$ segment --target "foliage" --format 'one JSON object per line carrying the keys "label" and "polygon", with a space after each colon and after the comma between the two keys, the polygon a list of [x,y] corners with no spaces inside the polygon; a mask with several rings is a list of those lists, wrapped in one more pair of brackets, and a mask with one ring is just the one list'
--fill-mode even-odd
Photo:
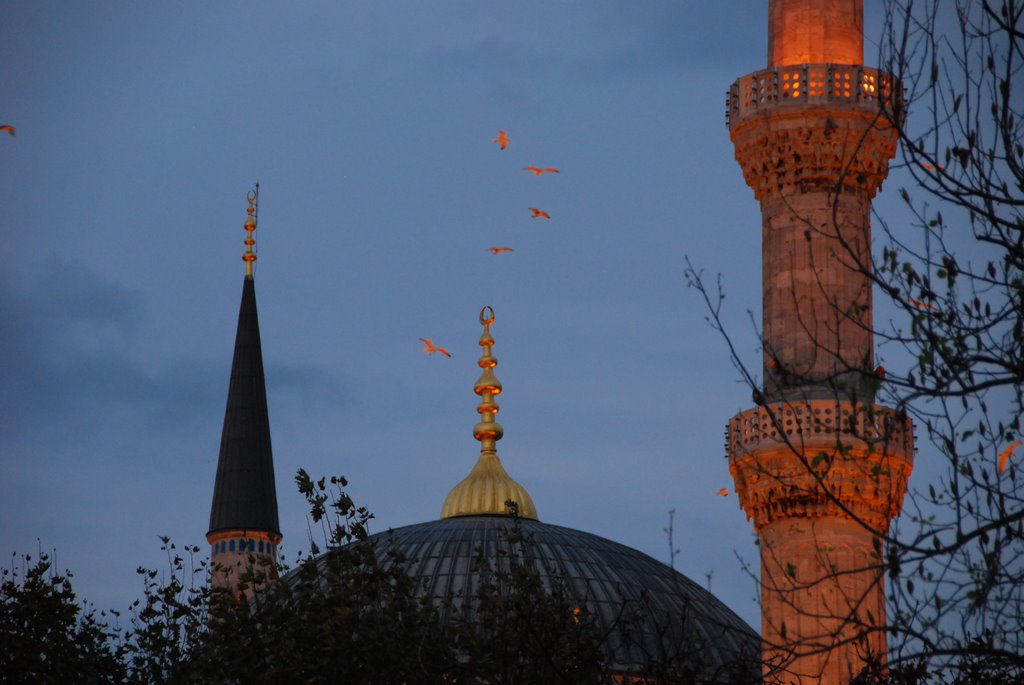
{"label": "foliage", "polygon": [[71,574],[57,574],[48,555],[42,553],[35,562],[28,555],[22,558],[22,568],[3,569],[0,594],[0,682],[65,683],[115,683],[124,681],[125,672],[117,645],[118,631],[112,628],[90,608],[79,605],[71,584]]}
{"label": "foliage", "polygon": [[1018,452],[1001,463],[1001,454],[1021,439],[1024,381],[1024,2],[889,2],[889,23],[882,45],[882,64],[904,83],[904,98],[889,115],[900,124],[901,159],[917,186],[899,191],[913,218],[910,229],[880,220],[886,242],[872,271],[877,285],[906,316],[900,323],[875,329],[884,349],[903,350],[913,362],[885,378],[886,401],[912,415],[929,444],[928,457],[942,457],[942,475],[911,493],[899,528],[894,533],[889,560],[894,660],[925,660],[931,669],[978,669],[978,659],[989,658],[987,667],[1024,669],[1024,496]]}
{"label": "foliage", "polygon": [[[537,570],[531,539],[524,534],[519,517],[514,514],[504,544],[491,559],[478,549],[473,563],[480,582],[472,598],[449,598],[448,608],[455,610],[449,620],[448,632],[461,658],[452,675],[456,682],[477,682],[481,679],[494,683],[551,682],[576,683],[604,683],[608,681],[601,633],[580,598],[573,596],[561,581],[548,588]],[[515,503],[510,502],[513,512],[517,514]]]}
{"label": "foliage", "polygon": [[292,679],[313,683],[324,682],[380,683],[385,682],[430,682],[440,673],[450,672],[456,658],[440,628],[436,608],[414,599],[412,580],[404,572],[400,558],[387,565],[379,564],[367,525],[372,516],[365,508],[357,507],[341,488],[347,483],[342,477],[314,482],[302,471],[296,479],[311,508],[313,523],[326,525],[328,553],[319,558],[308,557],[300,562],[292,582],[265,583],[266,578],[252,577],[249,582],[260,589],[246,602],[215,591],[210,598],[211,616],[208,631],[182,668],[190,679],[217,682],[281,682]]}
{"label": "foliage", "polygon": [[[144,596],[133,604],[130,630],[113,629],[78,606],[68,576],[54,575],[46,558],[3,585],[3,612],[0,618],[5,648],[0,654],[0,673],[13,682],[192,683],[275,683],[292,681],[314,683],[607,683],[612,681],[601,631],[582,598],[575,597],[558,577],[540,573],[532,539],[524,533],[519,516],[512,515],[506,539],[494,558],[477,549],[475,567],[480,581],[473,597],[421,598],[402,558],[387,538],[368,534],[372,515],[348,496],[344,477],[314,480],[301,470],[295,479],[311,510],[311,524],[324,536],[290,571],[286,566],[243,574],[239,595],[211,588],[210,577],[219,571],[200,558],[198,546],[179,550],[168,538],[162,540],[169,567],[161,571],[139,568]],[[675,654],[653,656],[649,669],[663,683],[708,683],[699,645],[683,643]],[[744,684],[753,682],[750,672],[739,668],[713,682]],[[622,608],[622,622],[641,621],[645,607]]]}

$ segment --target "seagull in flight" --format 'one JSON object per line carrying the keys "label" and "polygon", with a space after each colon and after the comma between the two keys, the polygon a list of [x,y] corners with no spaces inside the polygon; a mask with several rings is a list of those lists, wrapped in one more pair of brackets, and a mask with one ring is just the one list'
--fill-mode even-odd
{"label": "seagull in flight", "polygon": [[431,340],[424,338],[420,338],[418,339],[424,343],[424,354],[440,353],[448,357],[452,356],[450,352],[444,348],[436,346]]}
{"label": "seagull in flight", "polygon": [[551,168],[539,168],[535,166],[532,166],[523,168],[524,171],[528,171],[532,172],[536,176],[540,176],[545,173],[560,173],[559,169]]}
{"label": "seagull in flight", "polygon": [[1014,441],[1003,451],[998,456],[998,473],[1002,473],[1005,469],[1012,454],[1022,443],[1019,441]]}
{"label": "seagull in flight", "polygon": [[938,308],[931,304],[920,301],[916,299],[910,298],[909,302],[918,309],[931,311],[933,312],[937,312]]}
{"label": "seagull in flight", "polygon": [[492,253],[492,254],[497,255],[503,252],[511,252],[515,250],[510,247],[490,247],[486,249]]}
{"label": "seagull in flight", "polygon": [[720,488],[716,493],[717,495],[722,496],[729,496],[730,493],[728,489],[724,488]]}
{"label": "seagull in flight", "polygon": [[10,125],[0,125],[0,131],[4,131],[8,132],[12,136],[16,136],[16,130],[14,126]]}
{"label": "seagull in flight", "polygon": [[505,131],[501,130],[496,138],[492,139],[492,142],[499,144],[501,150],[505,150],[509,142],[509,140]]}
{"label": "seagull in flight", "polygon": [[532,212],[531,219],[542,218],[551,219],[550,214],[544,211],[537,208],[532,207],[528,209]]}

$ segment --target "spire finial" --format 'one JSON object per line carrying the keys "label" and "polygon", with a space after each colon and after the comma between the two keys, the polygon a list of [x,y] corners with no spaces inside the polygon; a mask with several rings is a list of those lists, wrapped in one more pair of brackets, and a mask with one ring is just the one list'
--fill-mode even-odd
{"label": "spire finial", "polygon": [[483,330],[479,343],[483,351],[477,363],[484,370],[474,386],[474,392],[481,397],[481,403],[476,408],[481,420],[473,429],[474,438],[482,442],[481,451],[495,451],[495,444],[503,435],[503,427],[494,419],[499,409],[493,398],[501,393],[502,387],[493,370],[499,361],[490,353],[494,342],[490,334],[490,327],[495,321],[494,310],[486,305],[480,312],[480,320]]}
{"label": "spire finial", "polygon": [[258,201],[259,183],[257,182],[254,189],[247,193],[248,206],[247,210],[247,216],[244,228],[247,232],[247,236],[244,242],[246,246],[246,250],[242,258],[246,263],[246,269],[245,274],[247,278],[253,278],[254,266],[257,256],[254,250],[255,242],[254,234],[257,227],[258,209]]}
{"label": "spire finial", "polygon": [[474,515],[508,515],[507,501],[513,501],[517,504],[519,517],[537,520],[537,511],[530,496],[524,488],[510,477],[503,467],[496,451],[496,442],[503,437],[503,428],[494,418],[500,409],[493,398],[502,392],[502,385],[493,373],[498,361],[490,351],[494,344],[489,327],[496,321],[493,309],[488,306],[481,309],[480,320],[483,330],[479,342],[483,352],[477,363],[483,371],[474,386],[474,392],[482,398],[477,408],[481,420],[473,427],[473,435],[481,444],[480,456],[471,473],[451,490],[446,498],[441,511],[441,518]]}

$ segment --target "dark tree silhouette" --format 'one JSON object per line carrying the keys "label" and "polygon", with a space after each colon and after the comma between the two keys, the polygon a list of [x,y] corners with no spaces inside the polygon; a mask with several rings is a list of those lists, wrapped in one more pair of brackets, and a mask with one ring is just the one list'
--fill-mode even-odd
{"label": "dark tree silhouette", "polygon": [[[479,582],[472,597],[431,598],[416,593],[418,580],[407,573],[402,553],[368,532],[372,514],[352,501],[344,477],[313,479],[300,470],[296,481],[311,510],[311,528],[324,536],[289,569],[283,563],[277,571],[281,579],[270,583],[262,569],[247,573],[237,596],[210,584],[212,570],[194,545],[180,550],[169,539],[162,539],[169,566],[162,570],[138,568],[145,594],[133,604],[126,629],[108,627],[106,620],[80,608],[67,575],[56,575],[45,558],[20,572],[6,571],[0,608],[0,682],[223,683],[584,683],[641,682],[652,674],[657,683],[751,685],[758,680],[748,661],[711,670],[698,642],[666,643],[666,653],[652,655],[643,676],[615,671],[609,663],[604,631],[564,580],[538,572],[534,542],[522,530],[518,516],[510,516],[507,537],[495,556],[477,550],[475,561]],[[621,609],[624,627],[644,625],[649,608],[639,603]],[[449,620],[441,620],[441,609],[448,610]]]}
{"label": "dark tree silhouette", "polygon": [[28,556],[16,559],[12,567],[3,569],[3,580],[0,586],[0,682],[25,683],[122,683],[127,672],[121,660],[121,651],[118,647],[120,630],[108,626],[106,615],[99,615],[90,607],[80,605],[73,590],[70,573],[56,573],[48,555],[42,554],[35,560]]}

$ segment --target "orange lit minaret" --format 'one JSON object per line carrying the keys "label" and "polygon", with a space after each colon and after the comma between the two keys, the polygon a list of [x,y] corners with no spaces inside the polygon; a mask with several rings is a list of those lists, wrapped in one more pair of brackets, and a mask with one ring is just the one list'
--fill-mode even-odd
{"label": "orange lit minaret", "polygon": [[269,579],[275,578],[277,548],[282,538],[279,525],[266,393],[254,280],[256,214],[258,185],[248,195],[244,260],[246,266],[224,422],[207,538],[211,546],[213,570],[212,585],[237,594],[246,573],[263,574]]}
{"label": "orange lit minaret", "polygon": [[881,113],[880,102],[895,101],[900,92],[888,74],[863,66],[863,9],[861,0],[769,0],[769,68],[742,77],[729,89],[728,122],[736,156],[762,210],[763,359],[764,387],[754,391],[755,407],[732,418],[726,431],[729,466],[741,505],[758,532],[761,557],[762,636],[766,683],[847,684],[869,655],[885,659],[885,598],[882,535],[900,509],[914,455],[910,420],[873,402],[880,378],[874,373],[870,265],[870,202],[887,174],[898,136]]}

